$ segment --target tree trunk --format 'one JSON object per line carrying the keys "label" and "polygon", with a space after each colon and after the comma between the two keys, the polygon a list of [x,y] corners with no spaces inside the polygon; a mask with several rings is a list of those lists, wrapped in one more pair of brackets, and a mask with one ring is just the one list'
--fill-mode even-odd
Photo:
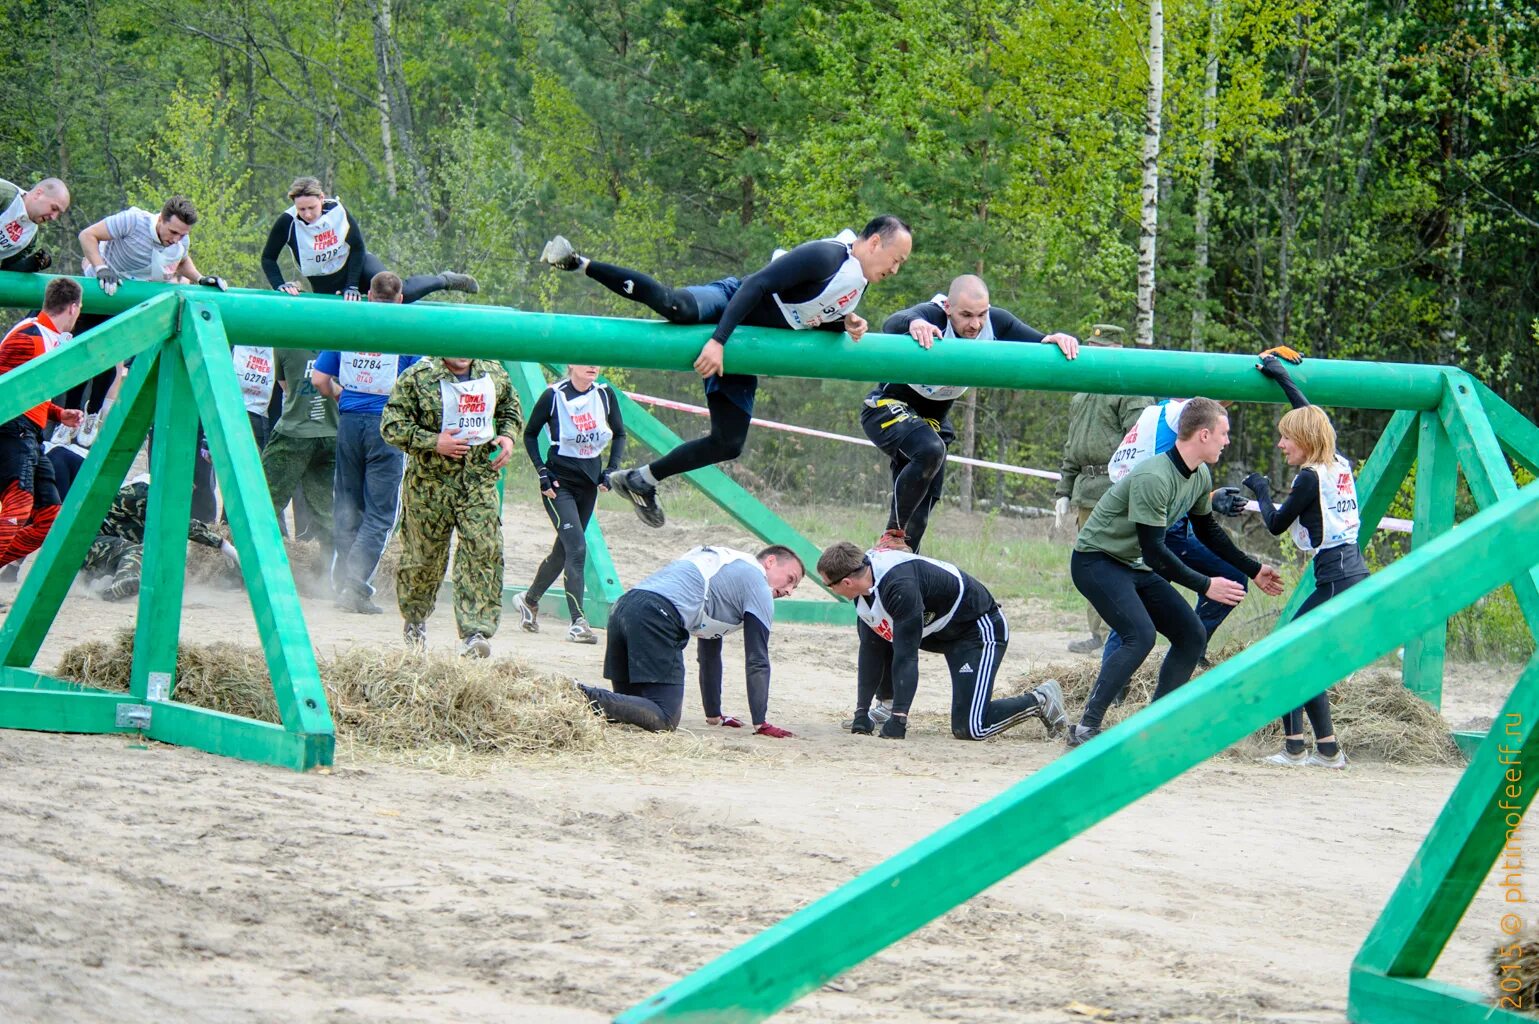
{"label": "tree trunk", "polygon": [[392,132],[392,112],[389,89],[390,63],[390,52],[388,44],[393,18],[390,0],[379,0],[374,21],[374,34],[376,61],[376,77],[380,131],[388,197],[395,199],[398,194],[398,184]]}
{"label": "tree trunk", "polygon": [[1217,100],[1219,69],[1219,48],[1222,24],[1222,0],[1209,0],[1210,18],[1206,65],[1206,77],[1203,104],[1203,132],[1201,148],[1201,164],[1194,216],[1194,251],[1195,263],[1192,326],[1190,345],[1191,351],[1204,351],[1208,296],[1210,215],[1216,156]]}
{"label": "tree trunk", "polygon": [[1150,0],[1149,17],[1149,82],[1147,94],[1145,131],[1142,155],[1141,220],[1137,283],[1137,317],[1134,342],[1143,346],[1152,346],[1154,336],[1155,263],[1158,220],[1159,173],[1158,162],[1160,145],[1163,92],[1163,0]]}
{"label": "tree trunk", "polygon": [[415,143],[412,113],[399,50],[393,35],[393,25],[390,19],[390,0],[369,0],[374,25],[379,71],[388,99],[388,114],[392,128],[392,138],[398,145],[411,174],[413,199],[429,239],[437,241],[438,227],[434,217],[430,180]]}

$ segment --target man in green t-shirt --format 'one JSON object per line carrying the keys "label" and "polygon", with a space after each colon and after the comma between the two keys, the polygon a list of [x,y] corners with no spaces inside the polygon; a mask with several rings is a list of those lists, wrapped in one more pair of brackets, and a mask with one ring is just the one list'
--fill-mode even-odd
{"label": "man in green t-shirt", "polygon": [[332,545],[332,500],[338,415],[336,401],[321,394],[311,382],[311,368],[318,353],[313,350],[280,348],[275,350],[278,383],[283,392],[283,411],[261,455],[275,509],[280,513],[299,488],[311,517],[311,524],[328,558]]}
{"label": "man in green t-shirt", "polygon": [[1076,539],[1069,569],[1075,586],[1123,640],[1123,646],[1104,660],[1080,723],[1069,731],[1067,743],[1074,748],[1099,733],[1107,707],[1151,652],[1158,632],[1172,643],[1161,668],[1154,700],[1187,683],[1206,647],[1207,631],[1191,606],[1171,585],[1176,583],[1223,604],[1237,605],[1246,595],[1243,586],[1222,576],[1207,577],[1184,563],[1165,545],[1165,531],[1183,516],[1188,516],[1193,533],[1215,554],[1244,573],[1268,594],[1279,595],[1283,586],[1275,568],[1255,561],[1239,550],[1213,518],[1211,469],[1229,442],[1229,421],[1223,406],[1209,398],[1194,398],[1182,409],[1174,447],[1146,459],[1102,496]]}

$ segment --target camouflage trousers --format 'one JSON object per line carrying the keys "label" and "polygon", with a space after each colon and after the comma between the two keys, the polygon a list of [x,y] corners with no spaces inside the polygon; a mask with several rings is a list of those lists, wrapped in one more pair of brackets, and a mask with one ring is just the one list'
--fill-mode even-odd
{"label": "camouflage trousers", "polygon": [[402,553],[396,581],[398,605],[405,622],[425,622],[435,607],[438,589],[447,568],[451,533],[456,541],[452,579],[455,620],[461,638],[477,631],[489,637],[496,633],[501,616],[504,559],[500,505],[495,478],[467,481],[458,474],[436,478],[409,474],[402,491],[401,528]]}
{"label": "camouflage trousers", "polygon": [[92,543],[81,570],[87,581],[111,579],[100,593],[101,598],[108,601],[121,601],[135,597],[140,590],[143,558],[143,545],[115,536],[99,535]]}
{"label": "camouflage trousers", "polygon": [[296,437],[274,432],[262,450],[262,462],[274,508],[279,511],[292,500],[298,487],[308,507],[323,551],[330,552],[332,544],[333,521],[332,516],[336,437]]}

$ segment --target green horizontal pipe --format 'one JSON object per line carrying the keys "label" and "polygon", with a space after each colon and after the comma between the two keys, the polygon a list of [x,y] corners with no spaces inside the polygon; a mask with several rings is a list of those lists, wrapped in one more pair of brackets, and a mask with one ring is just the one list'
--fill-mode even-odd
{"label": "green horizontal pipe", "polygon": [[[425,302],[407,306],[360,304],[337,306],[335,297],[290,297],[271,291],[235,289],[226,293],[183,285],[196,299],[217,304],[231,343],[325,348],[348,344],[380,351],[538,362],[585,361],[599,365],[688,371],[711,332],[710,326],[678,327],[656,321],[521,312],[505,307]],[[1187,396],[1200,380],[1202,393],[1213,398],[1275,403],[1284,401],[1280,389],[1255,371],[1252,356],[1087,347],[1070,363],[1053,346],[946,341],[925,352],[905,336],[869,335],[858,344],[828,332],[740,328],[728,346],[726,366],[730,372],[865,381],[894,380],[1055,391]],[[1442,369],[1428,365],[1308,359],[1292,373],[1311,399],[1324,405],[1384,409],[1435,410],[1442,395]],[[87,312],[115,313],[176,286],[126,282],[112,298],[104,295],[94,281],[82,278]],[[36,308],[49,277],[0,272],[0,306]]]}

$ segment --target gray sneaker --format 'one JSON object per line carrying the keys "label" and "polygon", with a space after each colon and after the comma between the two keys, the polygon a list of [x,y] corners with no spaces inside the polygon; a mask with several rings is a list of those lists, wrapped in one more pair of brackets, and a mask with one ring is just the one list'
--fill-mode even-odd
{"label": "gray sneaker", "polygon": [[1309,762],[1310,754],[1301,750],[1296,756],[1285,749],[1266,757],[1257,759],[1259,763],[1291,767],[1304,766]]}
{"label": "gray sneaker", "polygon": [[538,616],[539,612],[537,603],[532,605],[527,602],[527,593],[517,595],[515,604],[520,614],[521,622],[521,628],[525,631],[531,633],[539,633]]}
{"label": "gray sneaker", "polygon": [[1347,765],[1347,760],[1343,751],[1339,746],[1335,757],[1328,757],[1322,754],[1316,749],[1311,751],[1304,762],[1307,766],[1334,769],[1344,769]]}
{"label": "gray sneaker", "polygon": [[439,276],[443,279],[445,290],[458,291],[470,294],[475,294],[479,292],[479,284],[476,278],[470,274],[448,271],[442,271]]}
{"label": "gray sneaker", "polygon": [[581,260],[571,244],[564,236],[558,235],[547,242],[542,251],[540,259],[556,269],[564,271],[574,271],[580,268]]}
{"label": "gray sneaker", "polygon": [[[874,703],[869,710],[866,717],[868,723],[880,726],[891,718],[893,701],[879,701]],[[841,728],[850,732],[855,723],[855,718],[841,721]]]}
{"label": "gray sneaker", "polygon": [[415,651],[420,652],[425,649],[427,638],[427,632],[425,623],[419,622],[406,622],[403,631],[404,640],[408,647]]}
{"label": "gray sneaker", "polygon": [[1106,640],[1092,636],[1070,642],[1067,646],[1068,652],[1080,654],[1085,654],[1099,652],[1104,648]]}
{"label": "gray sneaker", "polygon": [[1038,700],[1040,714],[1048,736],[1052,737],[1058,735],[1068,723],[1061,687],[1057,679],[1050,679],[1045,681],[1033,691]]}
{"label": "gray sneaker", "polygon": [[630,501],[638,516],[645,525],[654,528],[661,528],[665,523],[665,516],[656,499],[656,488],[648,485],[641,479],[639,470],[633,469],[612,473],[609,478],[609,485],[612,492]]}
{"label": "gray sneaker", "polygon": [[482,659],[489,658],[492,652],[489,640],[480,632],[475,632],[463,638],[459,652],[461,657],[468,657]]}
{"label": "gray sneaker", "polygon": [[1066,735],[1066,745],[1070,748],[1078,747],[1101,733],[1101,729],[1093,727],[1088,727],[1082,724],[1076,724],[1070,727]]}
{"label": "gray sneaker", "polygon": [[584,617],[578,617],[571,625],[567,633],[567,639],[571,642],[589,645],[597,644],[598,640],[596,633],[592,630]]}
{"label": "gray sneaker", "polygon": [[375,603],[366,595],[352,586],[345,586],[336,598],[335,605],[338,609],[352,613],[373,615],[383,613],[384,609]]}

